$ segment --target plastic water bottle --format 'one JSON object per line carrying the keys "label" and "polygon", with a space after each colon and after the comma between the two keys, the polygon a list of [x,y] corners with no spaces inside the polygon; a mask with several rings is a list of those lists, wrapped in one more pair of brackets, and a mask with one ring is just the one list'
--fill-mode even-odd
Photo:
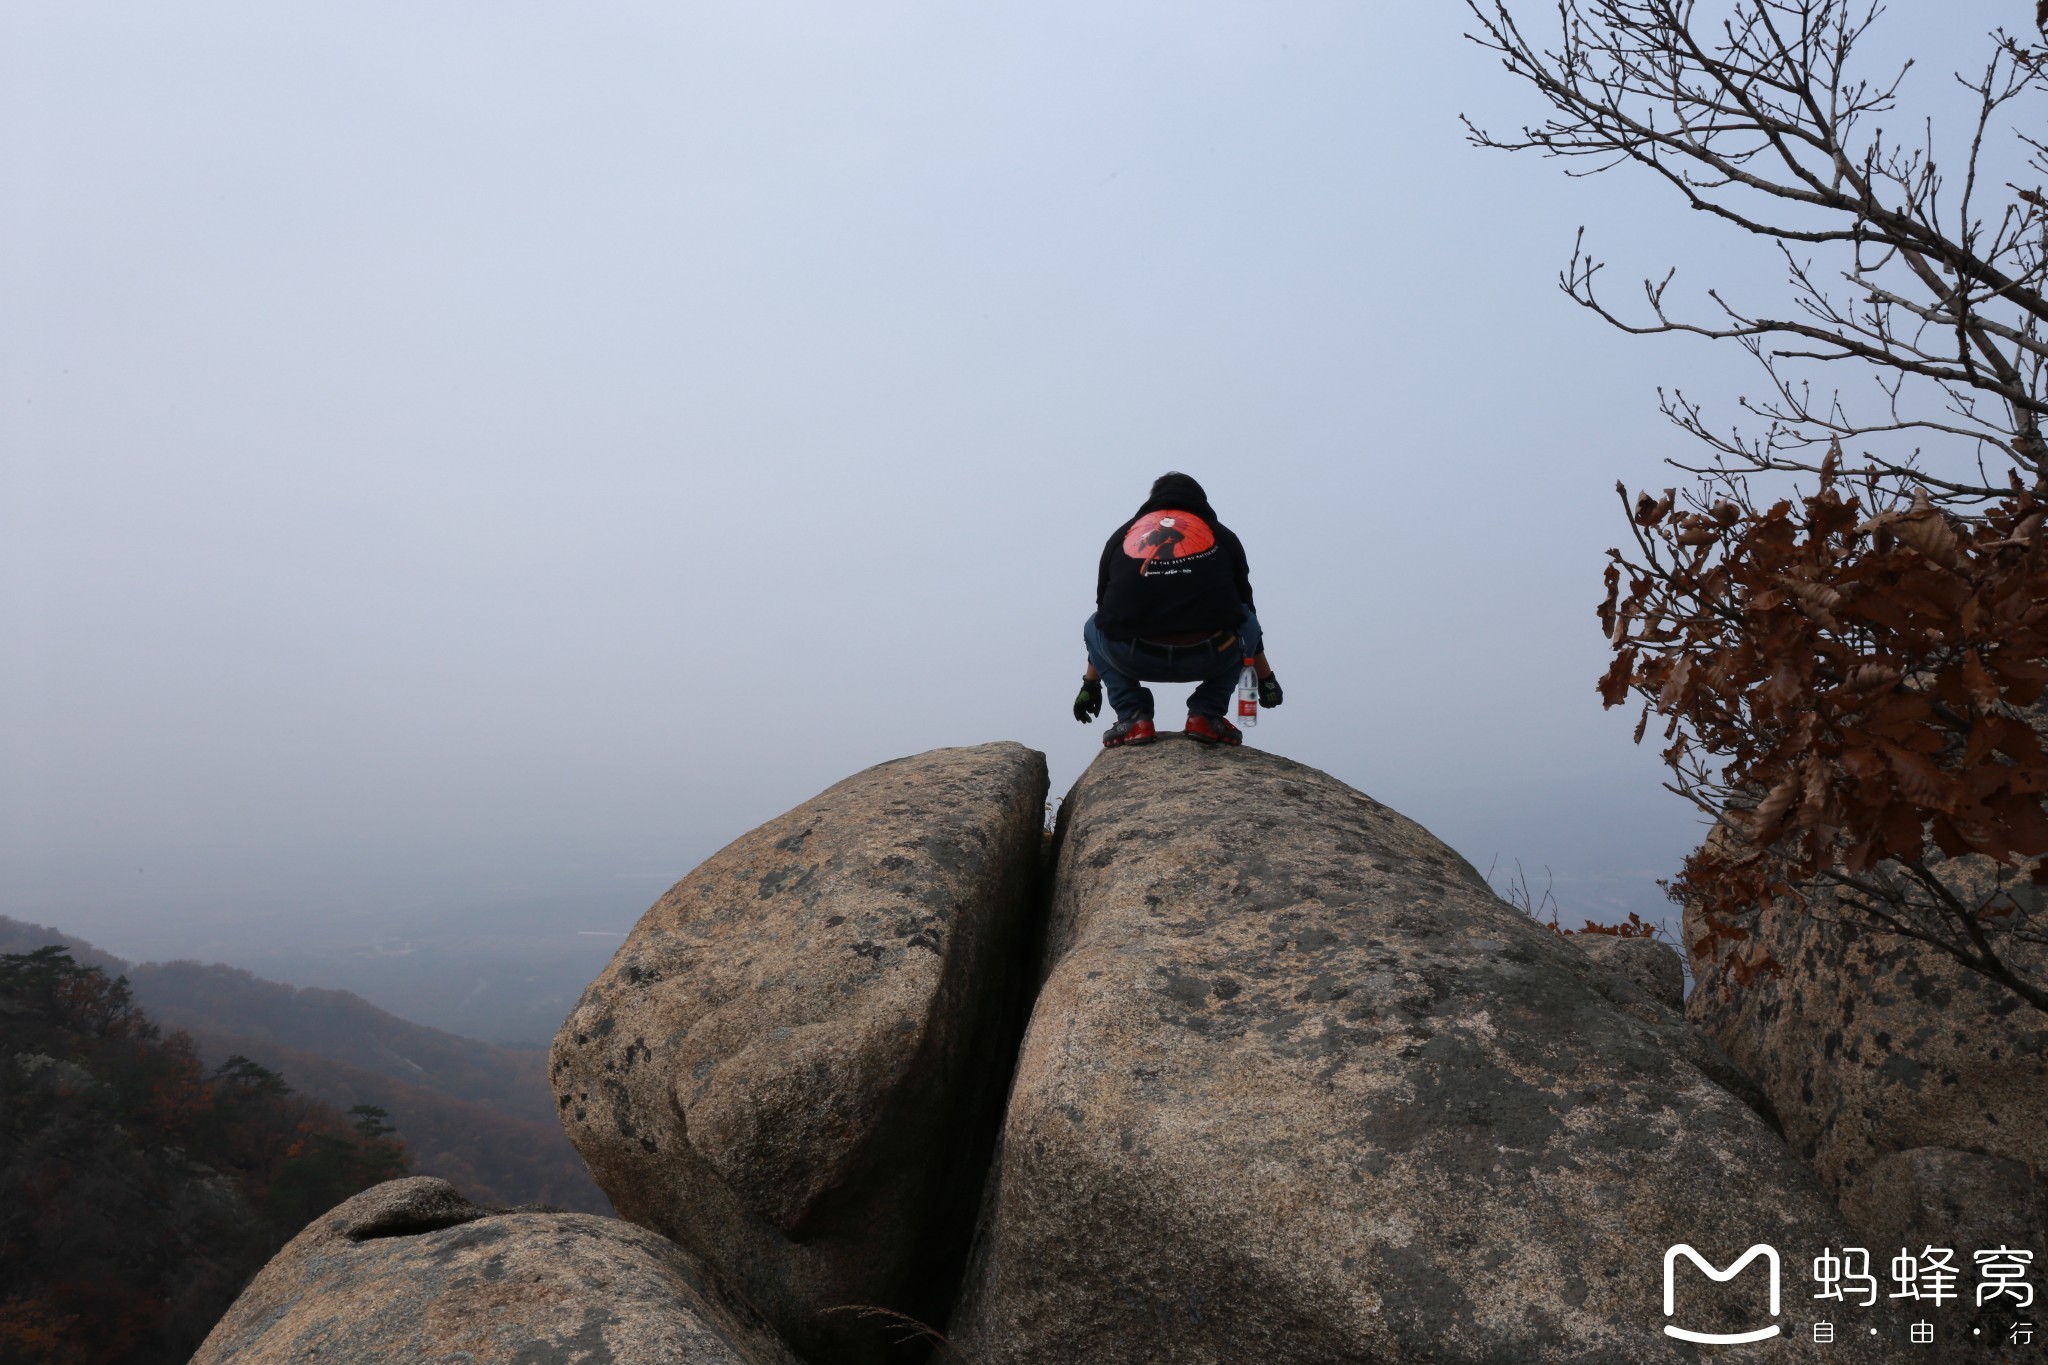
{"label": "plastic water bottle", "polygon": [[1244,663],[1237,689],[1236,724],[1242,728],[1256,727],[1258,716],[1258,685],[1254,662],[1248,658]]}

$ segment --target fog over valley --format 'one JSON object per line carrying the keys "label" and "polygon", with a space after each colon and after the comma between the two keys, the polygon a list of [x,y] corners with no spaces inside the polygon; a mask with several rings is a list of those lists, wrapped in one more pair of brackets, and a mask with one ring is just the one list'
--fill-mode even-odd
{"label": "fog over valley", "polygon": [[1774,1337],[1782,1361],[2032,1360],[2048,1209],[2048,0],[1487,0],[1376,6],[1320,0],[482,4],[0,0],[0,1365],[284,1365],[714,1360],[739,1365],[1140,1365],[1154,1361],[1672,1362]]}
{"label": "fog over valley", "polygon": [[[1289,692],[1252,741],[1323,768],[1416,818],[1503,885],[1517,864],[1567,920],[1670,915],[1660,891],[1701,827],[1593,688],[1608,653],[1593,616],[1604,550],[1626,531],[1612,483],[1660,486],[1688,443],[1655,412],[1656,386],[1677,381],[1729,420],[1752,379],[1738,351],[1626,339],[1557,296],[1553,278],[1586,222],[1624,280],[1684,263],[1675,291],[1776,274],[1769,255],[1612,176],[1573,182],[1537,161],[1469,148],[1457,116],[1511,127],[1531,110],[1462,36],[1461,7],[1158,5],[979,10],[627,6],[592,15],[379,5],[288,13],[249,3],[178,14],[134,6],[7,7],[0,26],[0,566],[0,913],[76,932],[132,959],[216,959],[304,985],[345,986],[407,1016],[492,1039],[542,1038],[619,934],[677,877],[743,831],[875,761],[1006,737],[1046,751],[1058,795],[1098,748],[1068,714],[1100,544],[1164,469],[1192,472],[1246,544],[1272,659]],[[2004,11],[1976,2],[1882,36],[1934,72]]]}

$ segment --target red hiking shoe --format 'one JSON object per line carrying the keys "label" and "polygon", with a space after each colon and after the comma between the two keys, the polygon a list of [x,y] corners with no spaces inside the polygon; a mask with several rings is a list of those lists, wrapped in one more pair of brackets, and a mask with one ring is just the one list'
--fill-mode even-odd
{"label": "red hiking shoe", "polygon": [[1104,748],[1147,744],[1156,739],[1156,730],[1151,718],[1119,722],[1104,732],[1102,742]]}
{"label": "red hiking shoe", "polygon": [[1241,731],[1225,718],[1190,714],[1184,730],[1185,736],[1198,742],[1211,745],[1220,744],[1230,746],[1241,745],[1243,737]]}

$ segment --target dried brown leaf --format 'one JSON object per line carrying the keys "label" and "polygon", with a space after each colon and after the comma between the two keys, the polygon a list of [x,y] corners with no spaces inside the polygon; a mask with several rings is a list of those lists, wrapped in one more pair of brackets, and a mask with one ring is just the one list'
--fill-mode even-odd
{"label": "dried brown leaf", "polygon": [[1679,656],[1668,672],[1658,693],[1657,706],[1660,713],[1671,712],[1680,708],[1686,697],[1693,673],[1693,656],[1688,654]]}
{"label": "dried brown leaf", "polygon": [[1892,529],[1900,539],[1931,561],[1948,568],[1956,567],[1962,560],[1958,538],[1944,515],[1938,509],[1916,507],[1915,511],[1892,524]]}
{"label": "dried brown leaf", "polygon": [[1624,649],[1617,654],[1598,684],[1604,710],[1620,704],[1626,699],[1633,676],[1637,655],[1634,649]]}
{"label": "dried brown leaf", "polygon": [[2048,853],[2048,814],[2044,812],[2038,799],[2032,797],[2012,796],[2000,800],[1994,808],[2000,830],[2012,854],[2021,857],[2037,857]]}
{"label": "dried brown leaf", "polygon": [[1954,810],[1957,794],[1955,782],[1924,755],[1898,744],[1879,739],[1878,746],[1898,781],[1899,791],[1908,800],[1925,809],[1947,812]]}
{"label": "dried brown leaf", "polygon": [[1906,802],[1898,801],[1886,806],[1879,819],[1879,830],[1886,858],[1917,859],[1923,851],[1925,818],[1922,812]]}

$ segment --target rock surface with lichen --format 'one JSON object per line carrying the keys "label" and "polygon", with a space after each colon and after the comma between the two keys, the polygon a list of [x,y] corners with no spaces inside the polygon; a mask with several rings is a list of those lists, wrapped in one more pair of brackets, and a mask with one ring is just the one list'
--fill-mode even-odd
{"label": "rock surface with lichen", "polygon": [[[1698,985],[1687,1002],[1687,1015],[1759,1081],[1782,1119],[1787,1139],[1840,1200],[1845,1216],[1872,1238],[1898,1226],[1947,1226],[1952,1235],[1991,1246],[2017,1210],[2040,1209],[2048,1200],[2048,1019],[2007,989],[1963,968],[1937,949],[1862,926],[1825,898],[1808,913],[1781,902],[1754,911],[1739,924],[1743,939],[1714,938],[1696,907],[1687,907],[1684,928]],[[1955,885],[1985,896],[2003,882],[2036,901],[2039,894],[1975,855],[1943,865]],[[2033,980],[2048,974],[2048,952],[2019,941],[2004,948]],[[1727,961],[1737,954],[1763,965],[1738,982]],[[1981,1198],[1993,1171],[2012,1198]],[[2043,1246],[2048,1226],[2033,1215],[2029,1244]],[[1949,1194],[1938,1187],[1944,1172],[1961,1181]]]}
{"label": "rock surface with lichen", "polygon": [[1630,937],[1594,932],[1574,932],[1563,937],[1601,964],[1622,975],[1651,998],[1675,1011],[1684,1008],[1685,988],[1683,964],[1676,949],[1659,939],[1648,937]]}
{"label": "rock surface with lichen", "polygon": [[604,1361],[619,1365],[801,1365],[764,1320],[686,1252],[641,1228],[593,1215],[485,1209],[469,1203],[443,1180],[417,1176],[374,1186],[304,1228],[253,1280],[204,1342],[192,1365],[410,1365],[425,1361],[462,1361],[474,1365],[538,1365],[542,1362]]}
{"label": "rock surface with lichen", "polygon": [[[1099,756],[1065,802],[1041,987],[1023,1044],[964,1297],[950,1333],[978,1365],[1141,1362],[1692,1361],[1700,1349],[1663,1335],[1662,1253],[1680,1240],[1725,1266],[1758,1241],[1781,1248],[1787,1268],[1848,1236],[1818,1183],[1786,1147],[1737,1070],[1668,1006],[1498,899],[1470,865],[1416,824],[1325,774],[1264,752],[1205,749],[1177,740]],[[1760,1270],[1720,1286],[1688,1276],[1683,1320],[1694,1331],[1743,1331],[1767,1322]],[[1775,1359],[1885,1359],[1874,1339],[1817,1346],[1794,1335],[1772,1344]]]}
{"label": "rock surface with lichen", "polygon": [[1043,756],[1012,742],[929,752],[865,770],[748,834],[708,859],[649,910],[567,1020],[554,1043],[550,1072],[568,1134],[622,1217],[659,1231],[726,1272],[800,1351],[841,1364],[885,1356],[887,1332],[852,1306],[876,1306],[931,1322],[944,1317],[970,1233],[979,1171],[993,1137],[1029,974],[1024,952],[1041,859],[1046,773]]}

